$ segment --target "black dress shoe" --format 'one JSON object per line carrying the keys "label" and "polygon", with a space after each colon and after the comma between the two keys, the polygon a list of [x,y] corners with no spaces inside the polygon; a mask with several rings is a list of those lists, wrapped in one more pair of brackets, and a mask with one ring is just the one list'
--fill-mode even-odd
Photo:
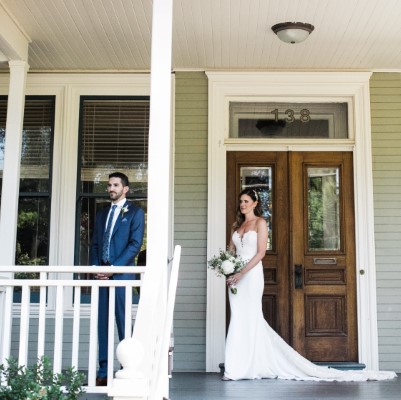
{"label": "black dress shoe", "polygon": [[96,380],[96,386],[107,386],[107,377],[101,378],[103,377],[97,377]]}

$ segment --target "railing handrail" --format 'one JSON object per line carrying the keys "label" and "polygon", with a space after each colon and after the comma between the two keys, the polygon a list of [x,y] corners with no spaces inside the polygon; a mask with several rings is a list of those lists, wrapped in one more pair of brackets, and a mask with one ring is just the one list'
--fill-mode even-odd
{"label": "railing handrail", "polygon": [[47,286],[52,287],[63,286],[67,287],[71,286],[76,287],[96,287],[141,287],[141,280],[84,280],[62,279],[0,279],[0,287],[3,286],[7,287],[8,286],[18,287],[22,286],[37,287],[45,287]]}
{"label": "railing handrail", "polygon": [[147,267],[141,266],[96,266],[54,266],[32,265],[22,265],[20,266],[0,266],[0,273],[7,273],[28,272],[41,273],[39,272],[50,273],[118,273],[133,273],[140,274],[145,273]]}

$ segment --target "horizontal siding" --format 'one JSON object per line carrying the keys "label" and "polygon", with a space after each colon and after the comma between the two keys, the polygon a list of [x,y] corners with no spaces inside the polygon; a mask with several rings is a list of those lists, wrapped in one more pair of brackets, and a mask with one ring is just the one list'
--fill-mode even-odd
{"label": "horizontal siding", "polygon": [[395,73],[376,73],[372,75],[370,84],[371,100],[372,132],[372,147],[374,190],[375,236],[377,276],[379,351],[380,369],[401,371],[401,227],[401,74]]}
{"label": "horizontal siding", "polygon": [[[79,350],[78,369],[84,371],[88,370],[89,354],[90,330],[90,321],[89,317],[82,317],[80,321]],[[66,369],[71,367],[72,359],[72,342],[73,322],[72,318],[64,318],[63,329],[62,369]],[[31,317],[29,321],[28,356],[28,366],[35,364],[37,360],[38,332],[38,317]],[[53,362],[55,342],[55,321],[54,317],[47,317],[45,325],[45,355]],[[10,353],[12,358],[18,358],[19,350],[20,318],[13,318]],[[120,365],[115,357],[114,364],[115,371],[119,369]],[[115,348],[119,342],[117,333],[117,329],[115,329]]]}
{"label": "horizontal siding", "polygon": [[174,371],[205,371],[206,338],[206,270],[207,226],[207,180],[208,104],[207,99],[208,85],[206,75],[202,72],[177,72],[175,82],[175,136],[174,179],[174,235],[175,243],[182,245],[182,253],[174,318]]}

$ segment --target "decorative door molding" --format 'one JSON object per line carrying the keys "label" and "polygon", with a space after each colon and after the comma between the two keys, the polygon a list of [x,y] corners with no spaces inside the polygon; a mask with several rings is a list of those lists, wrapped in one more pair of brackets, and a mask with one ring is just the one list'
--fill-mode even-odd
{"label": "decorative door molding", "polygon": [[[358,318],[358,338],[359,362],[366,364],[369,369],[378,369],[378,348],[375,253],[374,231],[370,110],[369,83],[371,72],[207,72],[209,83],[209,98],[208,183],[209,187],[208,202],[208,243],[207,254],[208,258],[226,246],[226,210],[226,152],[230,150],[267,151],[354,151],[355,227],[356,237],[357,298]],[[349,138],[340,140],[274,139],[229,139],[229,105],[231,101],[270,102],[331,102],[335,101],[348,102]],[[225,281],[216,277],[209,269],[207,277],[206,365],[206,371],[219,371],[219,363],[224,362],[224,351],[226,327],[225,322]]]}

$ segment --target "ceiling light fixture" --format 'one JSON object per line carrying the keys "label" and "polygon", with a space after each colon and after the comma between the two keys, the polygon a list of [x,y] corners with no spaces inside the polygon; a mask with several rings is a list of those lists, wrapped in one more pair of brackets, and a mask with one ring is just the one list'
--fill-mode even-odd
{"label": "ceiling light fixture", "polygon": [[307,23],[295,22],[286,22],[284,23],[279,23],[272,26],[271,28],[281,41],[293,44],[302,42],[307,39],[310,34],[314,29],[313,25]]}

